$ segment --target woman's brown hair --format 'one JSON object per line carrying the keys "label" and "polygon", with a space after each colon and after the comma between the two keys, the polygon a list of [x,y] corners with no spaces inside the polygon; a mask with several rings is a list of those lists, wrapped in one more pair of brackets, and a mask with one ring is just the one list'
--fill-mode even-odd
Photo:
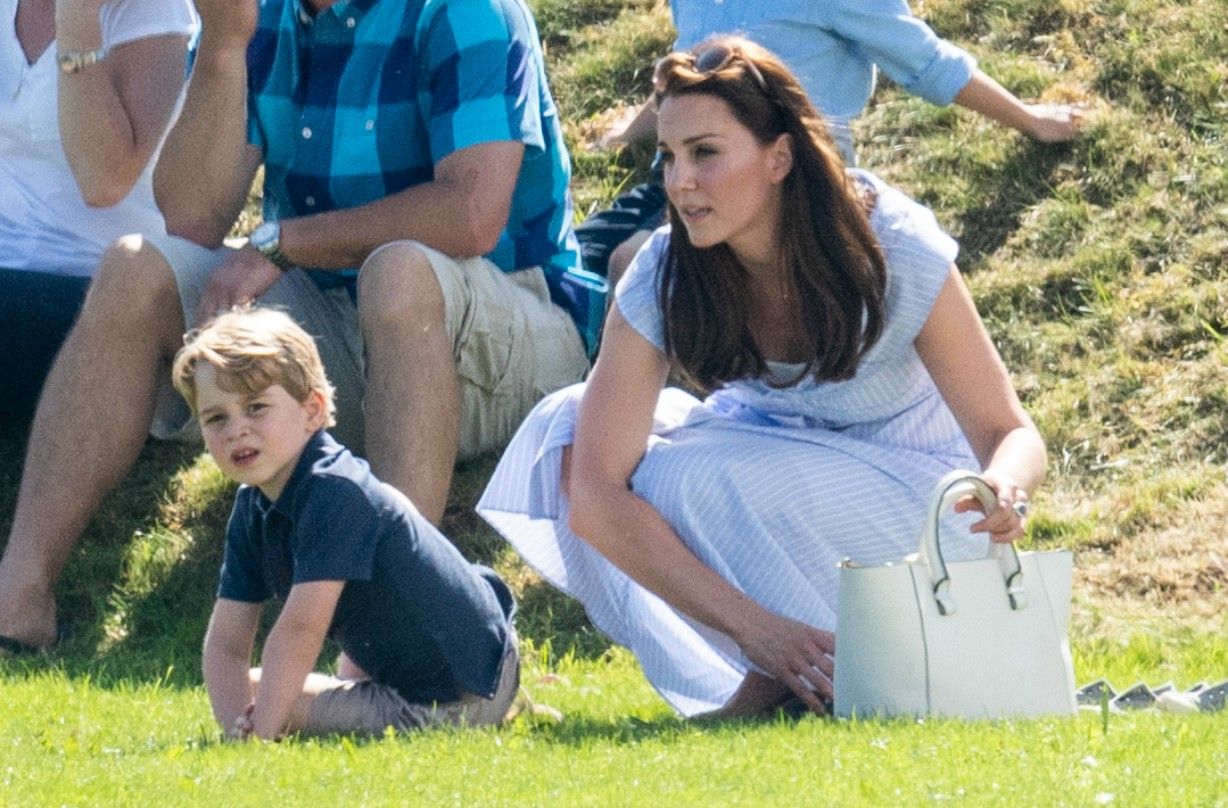
{"label": "woman's brown hair", "polygon": [[[716,37],[699,44],[694,51],[670,53],[657,64],[654,81],[657,106],[670,97],[703,93],[723,99],[736,119],[764,146],[788,133],[793,145],[793,167],[783,182],[782,256],[795,316],[806,341],[806,367],[793,383],[810,374],[818,381],[852,378],[863,355],[877,340],[883,328],[886,275],[884,260],[867,218],[874,201],[872,191],[852,186],[822,119],[791,72],[772,53],[741,37]],[[672,202],[668,212],[674,225],[658,292],[663,317],[666,352],[689,382],[708,391],[734,379],[764,376],[767,364],[750,333],[749,275],[725,243],[702,249],[693,246]]]}

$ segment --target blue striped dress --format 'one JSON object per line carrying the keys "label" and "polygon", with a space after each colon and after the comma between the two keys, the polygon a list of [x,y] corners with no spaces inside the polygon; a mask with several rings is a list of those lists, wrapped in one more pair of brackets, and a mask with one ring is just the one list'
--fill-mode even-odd
{"label": "blue striped dress", "polygon": [[[888,276],[886,327],[851,380],[816,384],[811,378],[781,390],[755,378],[730,384],[702,401],[672,387],[662,391],[645,453],[631,480],[633,490],[652,504],[700,559],[766,608],[828,631],[836,628],[837,564],[845,556],[869,565],[897,560],[916,549],[925,504],[935,483],[952,468],[980,468],[962,432],[915,351],[914,344],[958,250],[928,210],[866,172],[855,172],[856,180],[872,184],[878,197],[870,222],[885,255]],[[477,507],[479,511],[545,579],[582,602],[594,626],[635,653],[649,681],[675,709],[687,716],[715,709],[726,703],[752,666],[730,638],[679,613],[616,568],[568,529],[568,505],[559,488],[561,452],[571,443],[582,384],[546,397],[527,418],[505,453]],[[659,349],[663,344],[661,316],[656,297],[658,271],[671,233],[665,227],[652,237],[618,286],[615,302],[630,325]],[[986,540],[965,530],[972,515],[954,516],[944,539],[944,555],[958,559],[985,552]],[[794,375],[788,366],[772,368],[786,379]]]}

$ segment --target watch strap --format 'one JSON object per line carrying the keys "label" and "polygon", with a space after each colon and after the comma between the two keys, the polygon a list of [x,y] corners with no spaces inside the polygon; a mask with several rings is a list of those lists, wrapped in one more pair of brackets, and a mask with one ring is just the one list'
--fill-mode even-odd
{"label": "watch strap", "polygon": [[272,238],[259,240],[251,239],[250,243],[272,263],[284,272],[290,269],[293,265],[280,249],[280,243],[281,231],[278,225],[273,234]]}

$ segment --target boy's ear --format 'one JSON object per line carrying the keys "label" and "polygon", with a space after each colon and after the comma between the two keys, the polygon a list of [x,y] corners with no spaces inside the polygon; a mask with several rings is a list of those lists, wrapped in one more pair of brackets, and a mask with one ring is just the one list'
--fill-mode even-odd
{"label": "boy's ear", "polygon": [[327,418],[327,406],[323,393],[316,389],[311,389],[302,405],[307,409],[309,427],[314,431],[323,427]]}

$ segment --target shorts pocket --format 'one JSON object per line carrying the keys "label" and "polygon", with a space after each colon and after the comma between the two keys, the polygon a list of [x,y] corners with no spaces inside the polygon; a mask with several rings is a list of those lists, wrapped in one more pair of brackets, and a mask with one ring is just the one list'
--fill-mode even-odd
{"label": "shorts pocket", "polygon": [[523,313],[515,305],[515,297],[497,298],[493,296],[475,295],[458,345],[457,368],[462,379],[495,396],[510,395],[519,384],[529,381],[521,355],[524,348],[526,325]]}

